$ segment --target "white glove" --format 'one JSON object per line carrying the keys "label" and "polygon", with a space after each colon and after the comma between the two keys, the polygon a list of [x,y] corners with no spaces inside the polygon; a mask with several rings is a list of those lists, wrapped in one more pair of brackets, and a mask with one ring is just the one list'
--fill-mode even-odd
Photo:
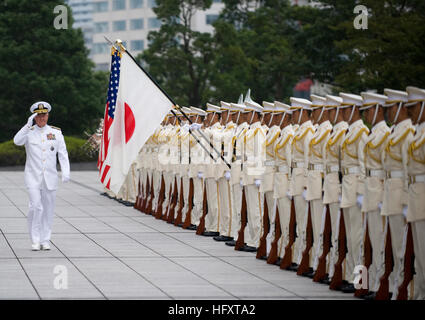
{"label": "white glove", "polygon": [[286,197],[287,196],[289,200],[292,200],[292,196],[289,192],[288,190],[286,193]]}
{"label": "white glove", "polygon": [[34,119],[37,115],[37,113],[32,114],[30,117],[29,117],[27,122],[27,126],[30,127],[33,125],[33,121]]}
{"label": "white glove", "polygon": [[260,187],[261,183],[261,180],[259,179],[255,179],[254,182],[257,187]]}
{"label": "white glove", "polygon": [[229,181],[231,177],[230,171],[225,171],[224,177],[225,177],[227,181]]}
{"label": "white glove", "polygon": [[244,185],[243,186],[243,181],[244,180],[240,179],[240,186],[243,187]]}
{"label": "white glove", "polygon": [[202,124],[194,123],[193,122],[190,126],[190,129],[193,130],[199,130],[202,126]]}
{"label": "white glove", "polygon": [[341,193],[338,197],[339,202],[343,201],[342,200],[342,196]]}
{"label": "white glove", "polygon": [[303,192],[302,191],[302,196],[305,201],[306,199],[306,195],[307,191],[305,188]]}
{"label": "white glove", "polygon": [[378,202],[378,206],[379,210],[382,210],[382,204],[383,206],[382,202]]}
{"label": "white glove", "polygon": [[65,183],[69,182],[70,178],[71,177],[67,176],[62,175],[62,182]]}
{"label": "white glove", "polygon": [[188,125],[190,124],[185,124],[180,128],[184,131],[189,131],[190,126]]}
{"label": "white glove", "polygon": [[360,208],[362,206],[363,200],[363,195],[358,195],[357,198],[357,204]]}
{"label": "white glove", "polygon": [[200,179],[204,178],[203,177],[203,173],[202,172],[198,172],[197,177]]}
{"label": "white glove", "polygon": [[403,205],[403,209],[402,213],[405,218],[407,218],[407,212],[408,206],[407,205]]}

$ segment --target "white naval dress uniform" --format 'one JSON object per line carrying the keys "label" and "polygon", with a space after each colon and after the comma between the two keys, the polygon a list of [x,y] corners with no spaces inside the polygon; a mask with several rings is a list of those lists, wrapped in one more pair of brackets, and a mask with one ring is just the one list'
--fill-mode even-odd
{"label": "white naval dress uniform", "polygon": [[47,125],[41,128],[36,125],[30,128],[26,125],[14,136],[14,143],[19,146],[25,145],[26,153],[25,176],[25,184],[28,190],[30,202],[29,202],[28,225],[31,240],[33,244],[47,244],[51,237],[51,229],[55,204],[55,200],[58,183],[58,179],[56,165],[56,155],[58,155],[64,181],[69,180],[70,174],[70,168],[66,146],[61,130]]}

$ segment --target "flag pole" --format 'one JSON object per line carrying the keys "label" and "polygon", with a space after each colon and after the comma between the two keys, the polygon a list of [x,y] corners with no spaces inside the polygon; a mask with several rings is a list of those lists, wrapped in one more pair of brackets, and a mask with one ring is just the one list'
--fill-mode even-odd
{"label": "flag pole", "polygon": [[[137,61],[132,55],[122,44],[121,40],[117,39],[115,43],[121,50],[118,51],[125,51],[128,55],[135,63],[146,75],[161,91],[170,101],[183,115],[191,124],[193,123],[190,119],[180,107],[167,93],[153,78]],[[231,166],[223,156],[213,145],[201,131],[198,131],[201,135],[210,146],[220,157],[230,170]],[[196,142],[202,146],[205,151],[207,151],[212,159],[215,160],[211,152],[206,149],[199,140],[192,132],[189,127],[189,133],[195,138]],[[116,49],[115,45],[105,36],[103,37]],[[171,111],[181,124],[181,121],[172,109]]]}

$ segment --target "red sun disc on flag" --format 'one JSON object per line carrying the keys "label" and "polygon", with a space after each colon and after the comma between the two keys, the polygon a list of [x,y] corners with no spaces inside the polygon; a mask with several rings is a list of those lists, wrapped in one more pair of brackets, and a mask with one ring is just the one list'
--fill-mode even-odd
{"label": "red sun disc on flag", "polygon": [[134,132],[135,128],[135,120],[134,115],[131,109],[127,103],[125,103],[125,135],[126,143],[130,140]]}

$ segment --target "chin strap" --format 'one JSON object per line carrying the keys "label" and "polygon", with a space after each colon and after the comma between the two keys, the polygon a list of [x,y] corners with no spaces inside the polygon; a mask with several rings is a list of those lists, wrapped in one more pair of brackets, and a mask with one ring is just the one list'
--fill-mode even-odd
{"label": "chin strap", "polygon": [[274,115],[274,114],[273,112],[269,121],[268,125],[269,129],[272,122]]}
{"label": "chin strap", "polygon": [[213,112],[213,114],[209,122],[208,126],[210,127],[213,119],[214,119],[214,118],[216,114],[216,112]]}
{"label": "chin strap", "polygon": [[376,107],[374,115],[372,122],[371,126],[372,125],[373,126],[375,124],[377,115],[378,114],[379,106],[381,105],[377,104],[375,105]]}
{"label": "chin strap", "polygon": [[298,124],[300,124],[302,116],[303,110],[301,107],[300,114],[298,120]]}
{"label": "chin strap", "polygon": [[250,121],[250,125],[252,122],[254,117],[255,111],[252,111],[252,115]]}
{"label": "chin strap", "polygon": [[238,111],[237,114],[236,124],[238,124],[240,116],[240,111]]}
{"label": "chin strap", "polygon": [[353,117],[356,106],[357,105],[352,105],[352,109],[348,120],[348,123],[351,123],[352,117]]}
{"label": "chin strap", "polygon": [[279,126],[280,128],[286,116],[286,112],[284,112],[281,120],[279,124]]}
{"label": "chin strap", "polygon": [[322,109],[320,114],[316,122],[318,123],[321,119],[323,115],[325,108],[325,106],[322,106]]}
{"label": "chin strap", "polygon": [[423,101],[421,105],[421,107],[420,111],[417,121],[418,125],[419,123],[419,122],[422,117],[425,105],[425,101]]}
{"label": "chin strap", "polygon": [[402,100],[400,103],[399,101],[399,103],[396,114],[393,120],[393,123],[396,123],[397,120],[402,106],[403,104]]}
{"label": "chin strap", "polygon": [[337,120],[339,114],[340,106],[337,106],[336,108],[336,112],[335,117],[333,123],[335,124]]}
{"label": "chin strap", "polygon": [[228,123],[229,117],[231,115],[231,111],[229,109],[228,114],[226,119],[226,123]]}
{"label": "chin strap", "polygon": [[199,115],[196,115],[194,122],[195,123],[197,123]]}

